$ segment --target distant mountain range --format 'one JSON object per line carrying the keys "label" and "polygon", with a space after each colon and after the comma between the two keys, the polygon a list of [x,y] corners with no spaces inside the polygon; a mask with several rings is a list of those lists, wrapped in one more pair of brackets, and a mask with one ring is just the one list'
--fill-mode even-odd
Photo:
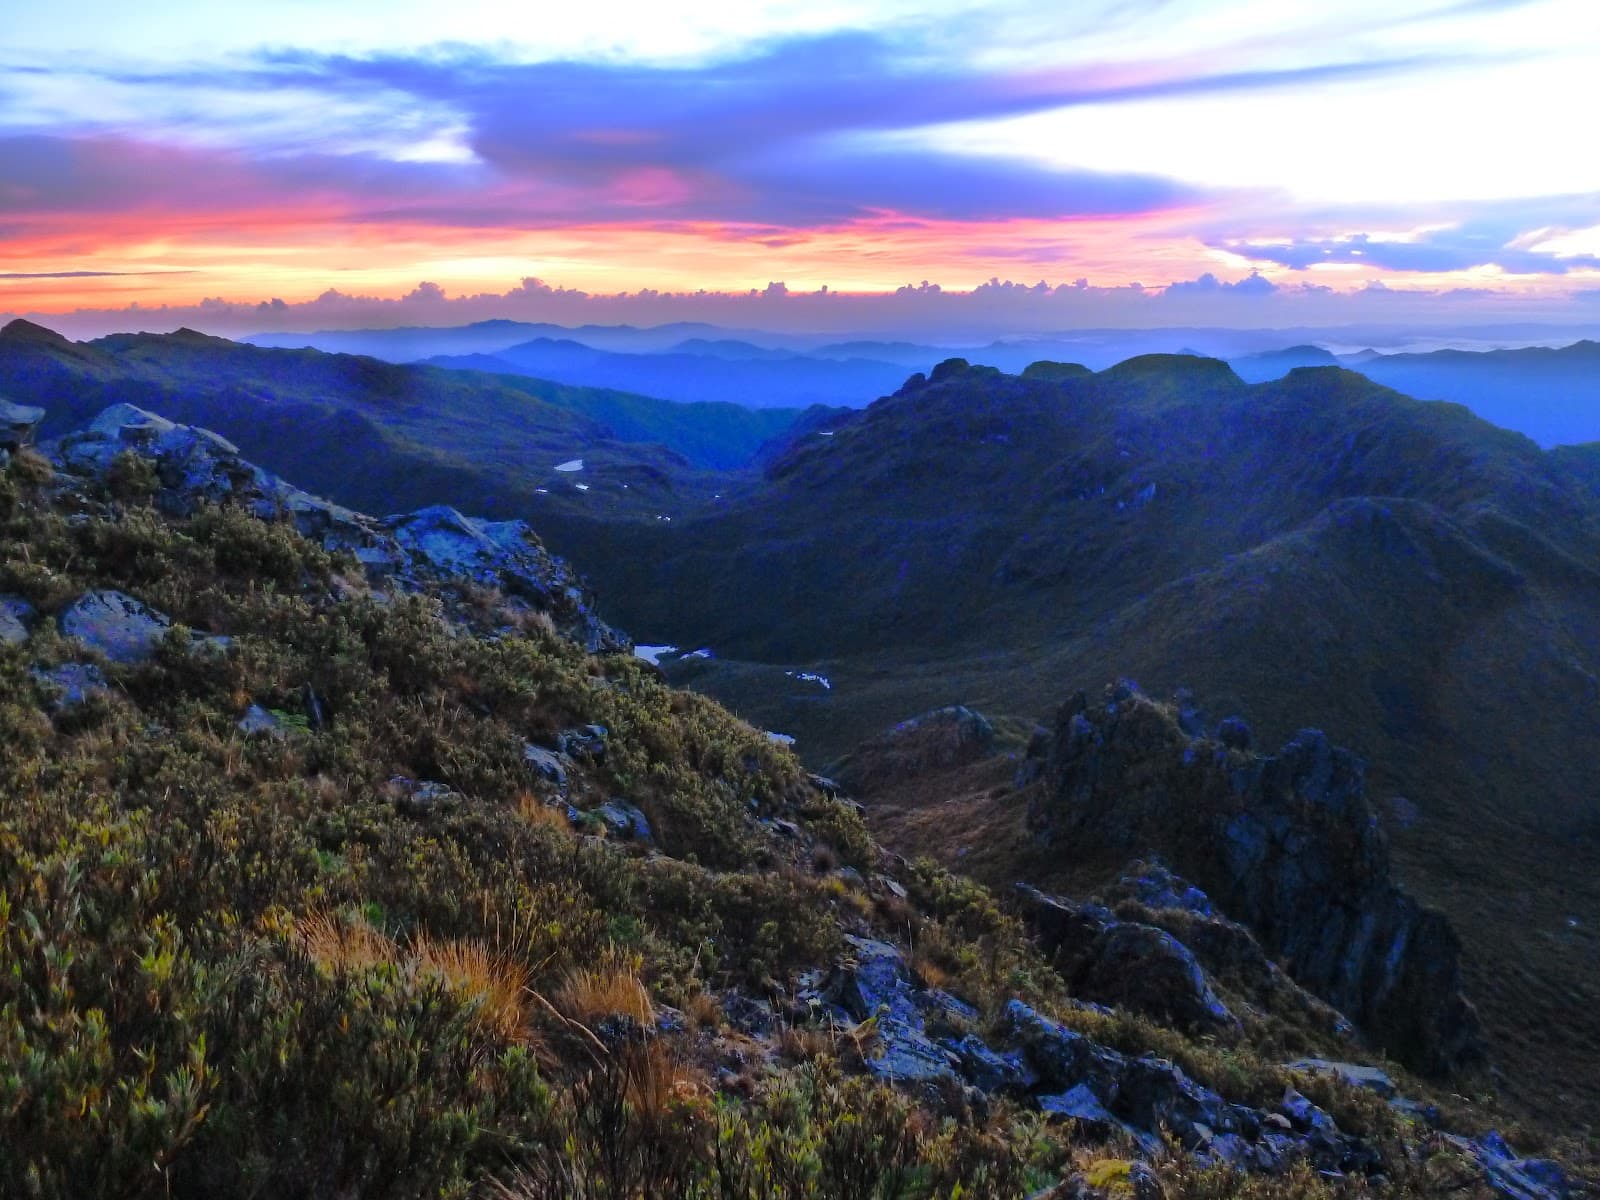
{"label": "distant mountain range", "polygon": [[[1582,340],[1559,349],[1437,350],[1397,353],[1372,349],[1340,354],[1310,341],[1282,345],[1285,333],[1204,329],[1088,330],[951,347],[887,338],[830,339],[820,335],[777,334],[688,323],[646,328],[589,325],[575,328],[509,321],[488,321],[456,328],[419,328],[260,335],[247,340],[262,347],[310,347],[335,352],[555,381],[577,387],[614,389],[681,402],[729,402],[753,408],[828,406],[860,408],[897,389],[905,377],[955,355],[1017,375],[1037,361],[1080,363],[1097,370],[1139,355],[1174,351],[1223,358],[1249,383],[1268,382],[1302,366],[1344,366],[1415,397],[1464,404],[1485,419],[1550,446],[1600,440],[1600,343]],[[1358,339],[1365,330],[1343,330],[1340,339]],[[1529,329],[1529,336],[1548,335],[1548,330]]]}
{"label": "distant mountain range", "polygon": [[1600,440],[1600,343],[1585,340],[1560,348],[1533,347],[1482,351],[1439,350],[1426,353],[1382,354],[1371,350],[1341,357],[1311,344],[1231,360],[1236,371],[1250,383],[1280,378],[1293,367],[1339,365],[1355,368],[1371,379],[1420,399],[1445,400],[1465,405],[1485,420],[1526,434],[1545,446],[1576,444]]}

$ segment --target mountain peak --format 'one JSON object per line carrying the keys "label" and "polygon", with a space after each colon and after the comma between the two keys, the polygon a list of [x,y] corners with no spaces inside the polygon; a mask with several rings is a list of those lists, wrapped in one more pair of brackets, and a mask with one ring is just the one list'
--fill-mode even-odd
{"label": "mountain peak", "polygon": [[0,341],[13,344],[28,344],[58,346],[71,346],[70,340],[60,333],[22,318],[16,318],[0,329]]}

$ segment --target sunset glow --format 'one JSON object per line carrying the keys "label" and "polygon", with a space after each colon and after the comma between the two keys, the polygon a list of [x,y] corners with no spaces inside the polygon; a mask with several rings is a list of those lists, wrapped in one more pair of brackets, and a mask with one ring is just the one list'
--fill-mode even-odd
{"label": "sunset glow", "polygon": [[1600,168],[1571,134],[1576,116],[1600,109],[1600,9],[1586,0],[1354,3],[1170,3],[911,5],[587,5],[531,20],[516,6],[351,3],[332,17],[313,4],[163,2],[151,13],[101,2],[48,9],[6,32],[0,74],[0,315],[97,313],[80,324],[116,327],[115,310],[171,306],[174,321],[218,305],[305,304],[328,292],[393,302],[430,283],[429,296],[502,295],[526,279],[606,297],[647,291],[744,295],[781,280],[790,293],[886,294],[926,280],[962,292],[990,279],[1154,293],[1197,278],[1249,283],[1264,325],[1285,305],[1327,309],[1326,320],[1365,318],[1378,287],[1580,323],[1600,308]]}

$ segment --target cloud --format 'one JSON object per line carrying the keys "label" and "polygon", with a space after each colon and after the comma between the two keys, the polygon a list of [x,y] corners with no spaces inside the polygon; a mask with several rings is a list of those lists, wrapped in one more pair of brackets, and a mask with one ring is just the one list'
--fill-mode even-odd
{"label": "cloud", "polygon": [[1585,254],[1561,255],[1527,246],[1526,230],[1537,229],[1538,214],[1530,207],[1515,225],[1499,220],[1468,221],[1445,229],[1430,230],[1401,238],[1376,236],[1366,233],[1327,238],[1300,238],[1282,242],[1225,241],[1218,245],[1253,262],[1267,262],[1301,271],[1320,264],[1355,264],[1393,272],[1444,273],[1491,267],[1513,274],[1562,275],[1574,270],[1600,269],[1600,257]]}
{"label": "cloud", "polygon": [[1279,291],[1278,286],[1257,272],[1235,282],[1221,281],[1214,273],[1206,272],[1196,279],[1171,283],[1165,290],[1170,296],[1231,294],[1242,297],[1268,297]]}
{"label": "cloud", "polygon": [[1228,281],[1209,273],[1159,288],[1095,285],[1086,280],[1021,282],[994,277],[975,286],[948,287],[933,281],[910,283],[890,292],[857,293],[790,288],[780,281],[741,291],[667,291],[649,288],[611,293],[590,292],[529,278],[502,292],[454,294],[434,282],[421,282],[400,297],[386,298],[329,288],[309,301],[207,299],[187,305],[81,309],[71,313],[11,313],[36,320],[76,337],[130,330],[167,331],[186,326],[233,337],[258,332],[461,325],[495,318],[569,326],[625,324],[643,326],[698,320],[732,329],[857,336],[865,332],[971,345],[994,339],[1060,334],[1061,330],[1128,329],[1172,327],[1227,329],[1349,328],[1381,320],[1386,328],[1535,320],[1571,325],[1574,315],[1571,295],[1531,304],[1526,297],[1483,289],[1433,290],[1372,285],[1343,291],[1316,284],[1276,285],[1259,275]]}
{"label": "cloud", "polygon": [[70,270],[39,272],[0,272],[0,280],[34,280],[133,277],[174,274],[190,274],[194,272],[183,270],[162,269],[145,271]]}

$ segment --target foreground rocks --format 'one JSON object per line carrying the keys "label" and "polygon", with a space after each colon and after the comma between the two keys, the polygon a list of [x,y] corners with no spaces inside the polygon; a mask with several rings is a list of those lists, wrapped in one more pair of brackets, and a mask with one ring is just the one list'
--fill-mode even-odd
{"label": "foreground rocks", "polygon": [[1077,1126],[1092,1137],[1123,1140],[1145,1156],[1160,1156],[1168,1135],[1202,1157],[1252,1170],[1279,1172],[1302,1160],[1326,1171],[1365,1173],[1377,1168],[1377,1151],[1340,1131],[1333,1118],[1290,1088],[1279,1107],[1269,1111],[1231,1103],[1164,1059],[1121,1053],[1013,998],[990,1031],[980,1028],[979,1013],[959,998],[918,982],[900,949],[881,941],[852,938],[850,952],[821,991],[810,996],[849,1031],[870,1024],[879,1045],[864,1061],[871,1072],[930,1094],[965,1090],[979,1097],[1005,1096]]}
{"label": "foreground rocks", "polygon": [[56,464],[66,473],[95,480],[113,490],[128,485],[126,464],[133,459],[148,465],[148,478],[137,481],[154,489],[152,499],[167,514],[186,517],[206,505],[236,504],[264,520],[283,519],[328,550],[349,553],[360,562],[375,587],[436,591],[459,620],[475,620],[485,598],[494,600],[499,611],[547,614],[561,632],[591,652],[626,651],[632,643],[600,619],[580,579],[564,561],[549,553],[524,521],[480,522],[442,505],[379,520],[310,495],[245,460],[233,444],[208,430],[178,424],[128,404],[116,404],[102,412],[85,430],[65,436],[48,448]]}
{"label": "foreground rocks", "polygon": [[1294,979],[1349,1016],[1369,1037],[1409,1066],[1437,1076],[1475,1065],[1484,1057],[1476,1015],[1461,993],[1460,942],[1446,918],[1403,893],[1391,879],[1387,844],[1363,787],[1363,765],[1352,753],[1332,746],[1319,730],[1303,730],[1274,756],[1262,755],[1184,732],[1173,711],[1123,684],[1093,707],[1080,695],[1061,709],[1054,734],[1042,749],[1042,778],[1028,818],[1037,838],[1046,845],[1098,855],[1159,855],[1199,884],[1226,914],[1250,926],[1269,953],[1283,960]]}

